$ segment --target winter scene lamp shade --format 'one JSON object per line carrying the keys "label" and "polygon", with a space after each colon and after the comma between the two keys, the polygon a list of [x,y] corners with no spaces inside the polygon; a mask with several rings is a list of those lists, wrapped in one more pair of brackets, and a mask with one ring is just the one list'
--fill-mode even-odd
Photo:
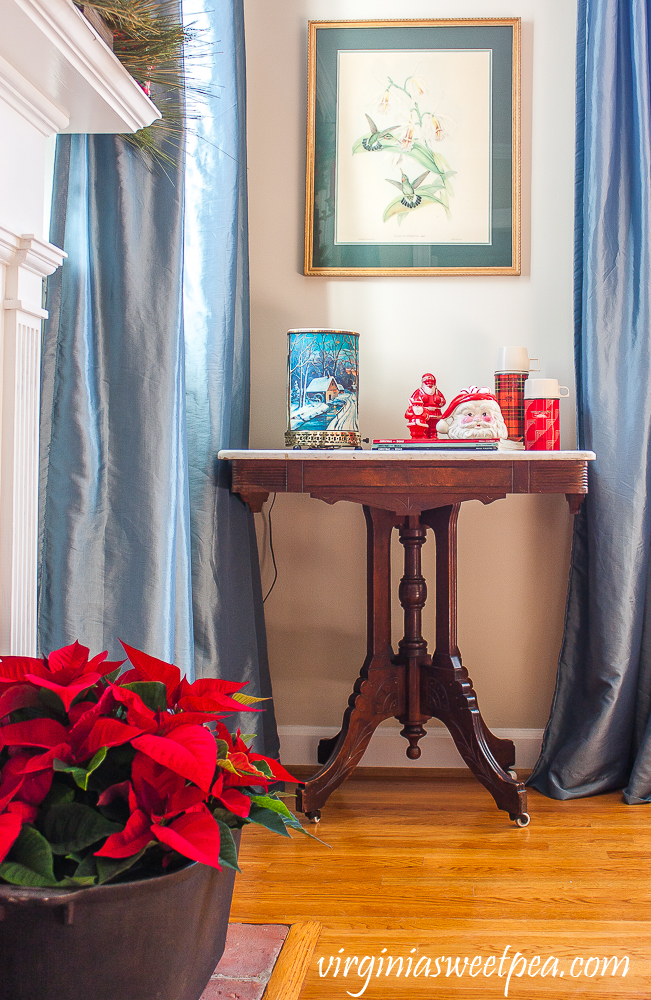
{"label": "winter scene lamp shade", "polygon": [[359,334],[350,331],[327,329],[293,329],[288,332],[288,429],[285,435],[285,446],[312,448],[362,447],[358,423],[358,348]]}

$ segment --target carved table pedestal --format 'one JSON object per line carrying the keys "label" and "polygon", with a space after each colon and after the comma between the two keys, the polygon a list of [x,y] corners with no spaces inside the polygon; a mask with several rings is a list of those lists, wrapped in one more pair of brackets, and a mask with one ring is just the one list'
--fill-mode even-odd
{"label": "carved table pedestal", "polygon": [[[434,716],[448,728],[465,763],[517,825],[528,824],[526,789],[511,769],[516,761],[514,743],[494,736],[483,721],[472,684],[457,646],[457,520],[461,502],[477,499],[486,505],[511,493],[564,493],[574,514],[587,491],[587,463],[596,456],[591,452],[407,452],[317,451],[223,451],[219,457],[231,461],[232,489],[257,512],[271,492],[304,492],[331,504],[343,499],[362,504],[367,527],[367,654],[345,711],[339,735],[320,741],[318,752],[319,771],[297,791],[297,809],[316,821],[330,794],[351,774],[363,755],[378,723],[393,716],[401,722],[410,760],[420,757],[419,741],[425,734],[424,723]],[[429,528],[434,532],[436,548],[436,644],[431,656],[421,632],[421,618],[428,591],[421,570],[421,552]],[[404,548],[404,572],[398,592],[404,615],[404,633],[395,655],[391,645],[391,601],[390,540],[395,527]]]}

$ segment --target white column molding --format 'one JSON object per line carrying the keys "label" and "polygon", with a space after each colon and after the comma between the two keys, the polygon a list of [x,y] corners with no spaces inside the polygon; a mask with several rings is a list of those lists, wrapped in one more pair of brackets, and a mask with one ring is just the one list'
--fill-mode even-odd
{"label": "white column molding", "polygon": [[66,255],[62,250],[32,235],[18,235],[0,227],[0,262],[4,272],[1,326],[2,342],[0,351],[2,396],[0,430],[0,651],[16,655],[35,655],[37,646],[37,579],[39,423],[41,320],[48,315],[41,305],[43,279],[61,264]]}

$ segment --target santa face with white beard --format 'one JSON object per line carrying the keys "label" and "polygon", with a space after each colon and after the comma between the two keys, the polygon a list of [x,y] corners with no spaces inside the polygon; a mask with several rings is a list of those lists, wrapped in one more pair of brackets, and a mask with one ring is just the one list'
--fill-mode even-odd
{"label": "santa face with white beard", "polygon": [[495,438],[506,439],[509,435],[498,402],[493,399],[471,399],[459,403],[449,415],[437,422],[437,432],[439,436],[454,439],[478,439]]}

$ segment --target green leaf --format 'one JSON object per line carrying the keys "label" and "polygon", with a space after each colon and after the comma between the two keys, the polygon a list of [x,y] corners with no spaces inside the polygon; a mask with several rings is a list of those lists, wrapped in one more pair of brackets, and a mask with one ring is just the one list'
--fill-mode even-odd
{"label": "green leaf", "polygon": [[152,841],[135,854],[127,858],[115,859],[95,857],[95,861],[98,875],[98,884],[104,884],[110,881],[129,869],[138,861],[153,843],[157,843],[156,841]]}
{"label": "green leaf", "polygon": [[455,171],[451,171],[448,163],[442,155],[437,153],[433,153],[433,158],[438,169],[444,175],[447,173],[448,176],[454,175]]}
{"label": "green leaf", "polygon": [[275,811],[253,804],[248,817],[249,821],[265,827],[270,830],[283,836],[289,837],[290,836],[286,829],[285,824],[282,819]]}
{"label": "green leaf", "polygon": [[311,838],[316,840],[326,846],[330,846],[315,836],[305,829],[297,818],[281,800],[276,797],[276,792],[271,795],[250,796],[252,801],[259,808],[271,810],[279,816],[286,826],[296,830]]}
{"label": "green leaf", "polygon": [[410,150],[402,150],[403,155],[412,159],[421,165],[426,167],[435,174],[445,181],[450,177],[455,175],[456,171],[451,171],[449,165],[444,157],[437,153],[433,153],[428,147],[416,141]]}
{"label": "green leaf", "polygon": [[22,864],[16,862],[6,861],[0,865],[0,878],[12,884],[27,887],[78,887],[95,885],[95,876],[80,877],[74,876],[65,878],[60,881],[43,875]]}
{"label": "green leaf", "polygon": [[119,667],[107,674],[103,675],[102,680],[103,680],[114,684],[121,672],[122,668],[120,665]]}
{"label": "green leaf", "polygon": [[409,150],[405,149],[401,150],[403,156],[409,157],[428,169],[436,173],[442,173],[436,162],[436,157],[429,149],[418,142],[414,142],[413,146]]}
{"label": "green leaf", "polygon": [[268,808],[292,821],[298,822],[295,817],[288,808],[285,803],[271,795],[251,795],[251,802],[263,808]]}
{"label": "green leaf", "polygon": [[74,789],[68,785],[56,780],[55,778],[48,793],[40,807],[40,811],[43,815],[51,806],[66,802],[70,802],[74,800],[75,793]]}
{"label": "green leaf", "polygon": [[71,802],[53,806],[47,812],[44,824],[44,832],[54,854],[66,854],[82,850],[109,835],[124,829],[124,825],[110,821],[97,811],[81,803]]}
{"label": "green leaf", "polygon": [[429,203],[436,202],[443,204],[445,207],[449,207],[449,198],[448,193],[443,185],[437,188],[434,184],[424,189],[422,193],[419,188],[419,193],[423,199]]}
{"label": "green leaf", "polygon": [[61,887],[71,887],[75,886],[80,887],[88,887],[96,884],[96,878],[93,876],[80,877],[76,876],[66,877],[58,882],[57,885]]}
{"label": "green leaf", "polygon": [[0,878],[11,884],[29,887],[54,887],[59,885],[55,878],[48,879],[25,866],[15,862],[5,861],[0,866]]}
{"label": "green leaf", "polygon": [[261,698],[252,696],[238,692],[235,692],[231,697],[236,701],[242,704],[247,705],[266,701],[272,699],[268,698]]}
{"label": "green leaf", "polygon": [[162,712],[166,710],[167,706],[167,692],[165,684],[159,681],[136,681],[120,685],[123,687],[134,692],[140,697],[147,707],[156,712]]}
{"label": "green leaf", "polygon": [[253,765],[268,778],[274,778],[273,773],[269,765],[266,761],[256,760]]}
{"label": "green leaf", "polygon": [[229,748],[227,742],[221,739],[216,739],[217,753],[217,760],[226,760]]}
{"label": "green leaf", "polygon": [[417,192],[422,197],[423,193],[432,196],[434,196],[438,191],[445,190],[445,181],[437,175],[434,175],[431,183],[425,184],[420,187]]}
{"label": "green leaf", "polygon": [[43,705],[47,709],[54,713],[54,716],[59,718],[66,715],[66,711],[63,702],[57,694],[47,688],[41,688],[39,691],[39,700]]}
{"label": "green leaf", "polygon": [[217,819],[220,831],[220,840],[219,859],[220,863],[239,872],[237,849],[230,827],[223,821]]}
{"label": "green leaf", "polygon": [[88,786],[89,790],[100,793],[112,785],[130,779],[132,763],[136,752],[134,747],[129,744],[109,748],[109,749],[102,767],[93,772],[89,780]]}
{"label": "green leaf", "polygon": [[406,215],[409,212],[414,210],[406,210],[402,203],[402,198],[398,197],[391,202],[390,203],[385,210],[383,217],[383,221],[386,222],[395,215],[400,214]]}
{"label": "green leaf", "polygon": [[31,824],[24,824],[17,840],[11,850],[9,860],[0,865],[0,875],[5,881],[16,885],[32,887],[85,886],[94,884],[95,880],[94,876],[78,877],[77,875],[57,881],[53,869],[53,854],[49,843]]}
{"label": "green leaf", "polygon": [[[217,766],[237,775],[240,773],[228,758],[222,758],[224,759],[218,757],[216,761]],[[256,776],[252,775],[251,777],[253,778]]]}
{"label": "green leaf", "polygon": [[100,765],[104,760],[108,751],[107,746],[99,749],[85,768],[67,764],[55,758],[53,765],[54,770],[71,774],[77,786],[86,792],[90,776]]}
{"label": "green leaf", "polygon": [[289,809],[285,803],[273,795],[261,795],[259,796],[251,796],[251,801],[261,808],[270,809],[281,817],[285,825],[302,832],[306,832],[299,821]]}
{"label": "green leaf", "polygon": [[97,876],[97,869],[96,862],[97,860],[92,853],[88,853],[80,862],[75,872],[75,877],[87,877],[95,879]]}
{"label": "green leaf", "polygon": [[[50,845],[44,836],[30,824],[24,824],[18,837],[11,849],[8,864],[13,864],[17,867],[13,873],[15,877],[24,879],[14,884],[51,886],[57,884],[53,869],[53,853]],[[16,881],[6,874],[2,873],[4,878],[8,881]],[[25,878],[31,879],[33,875],[38,881],[24,881]]]}
{"label": "green leaf", "polygon": [[99,700],[96,694],[93,690],[96,684],[91,684],[89,687],[78,693],[72,701],[72,705],[77,705],[82,702],[89,701],[95,703]]}
{"label": "green leaf", "polygon": [[447,192],[442,188],[434,193],[428,193],[428,188],[419,188],[418,193],[421,197],[421,204],[410,209],[404,207],[400,198],[395,199],[386,207],[383,217],[384,222],[397,215],[399,224],[408,214],[415,212],[429,204],[436,204],[441,205],[449,217],[449,208]]}
{"label": "green leaf", "polygon": [[215,807],[210,807],[213,817],[221,824],[227,825],[231,829],[240,829],[246,824],[246,820],[242,819],[220,805],[216,805]]}
{"label": "green leaf", "polygon": [[239,733],[239,737],[247,746],[253,743],[256,737],[256,733],[249,734],[243,733]]}

